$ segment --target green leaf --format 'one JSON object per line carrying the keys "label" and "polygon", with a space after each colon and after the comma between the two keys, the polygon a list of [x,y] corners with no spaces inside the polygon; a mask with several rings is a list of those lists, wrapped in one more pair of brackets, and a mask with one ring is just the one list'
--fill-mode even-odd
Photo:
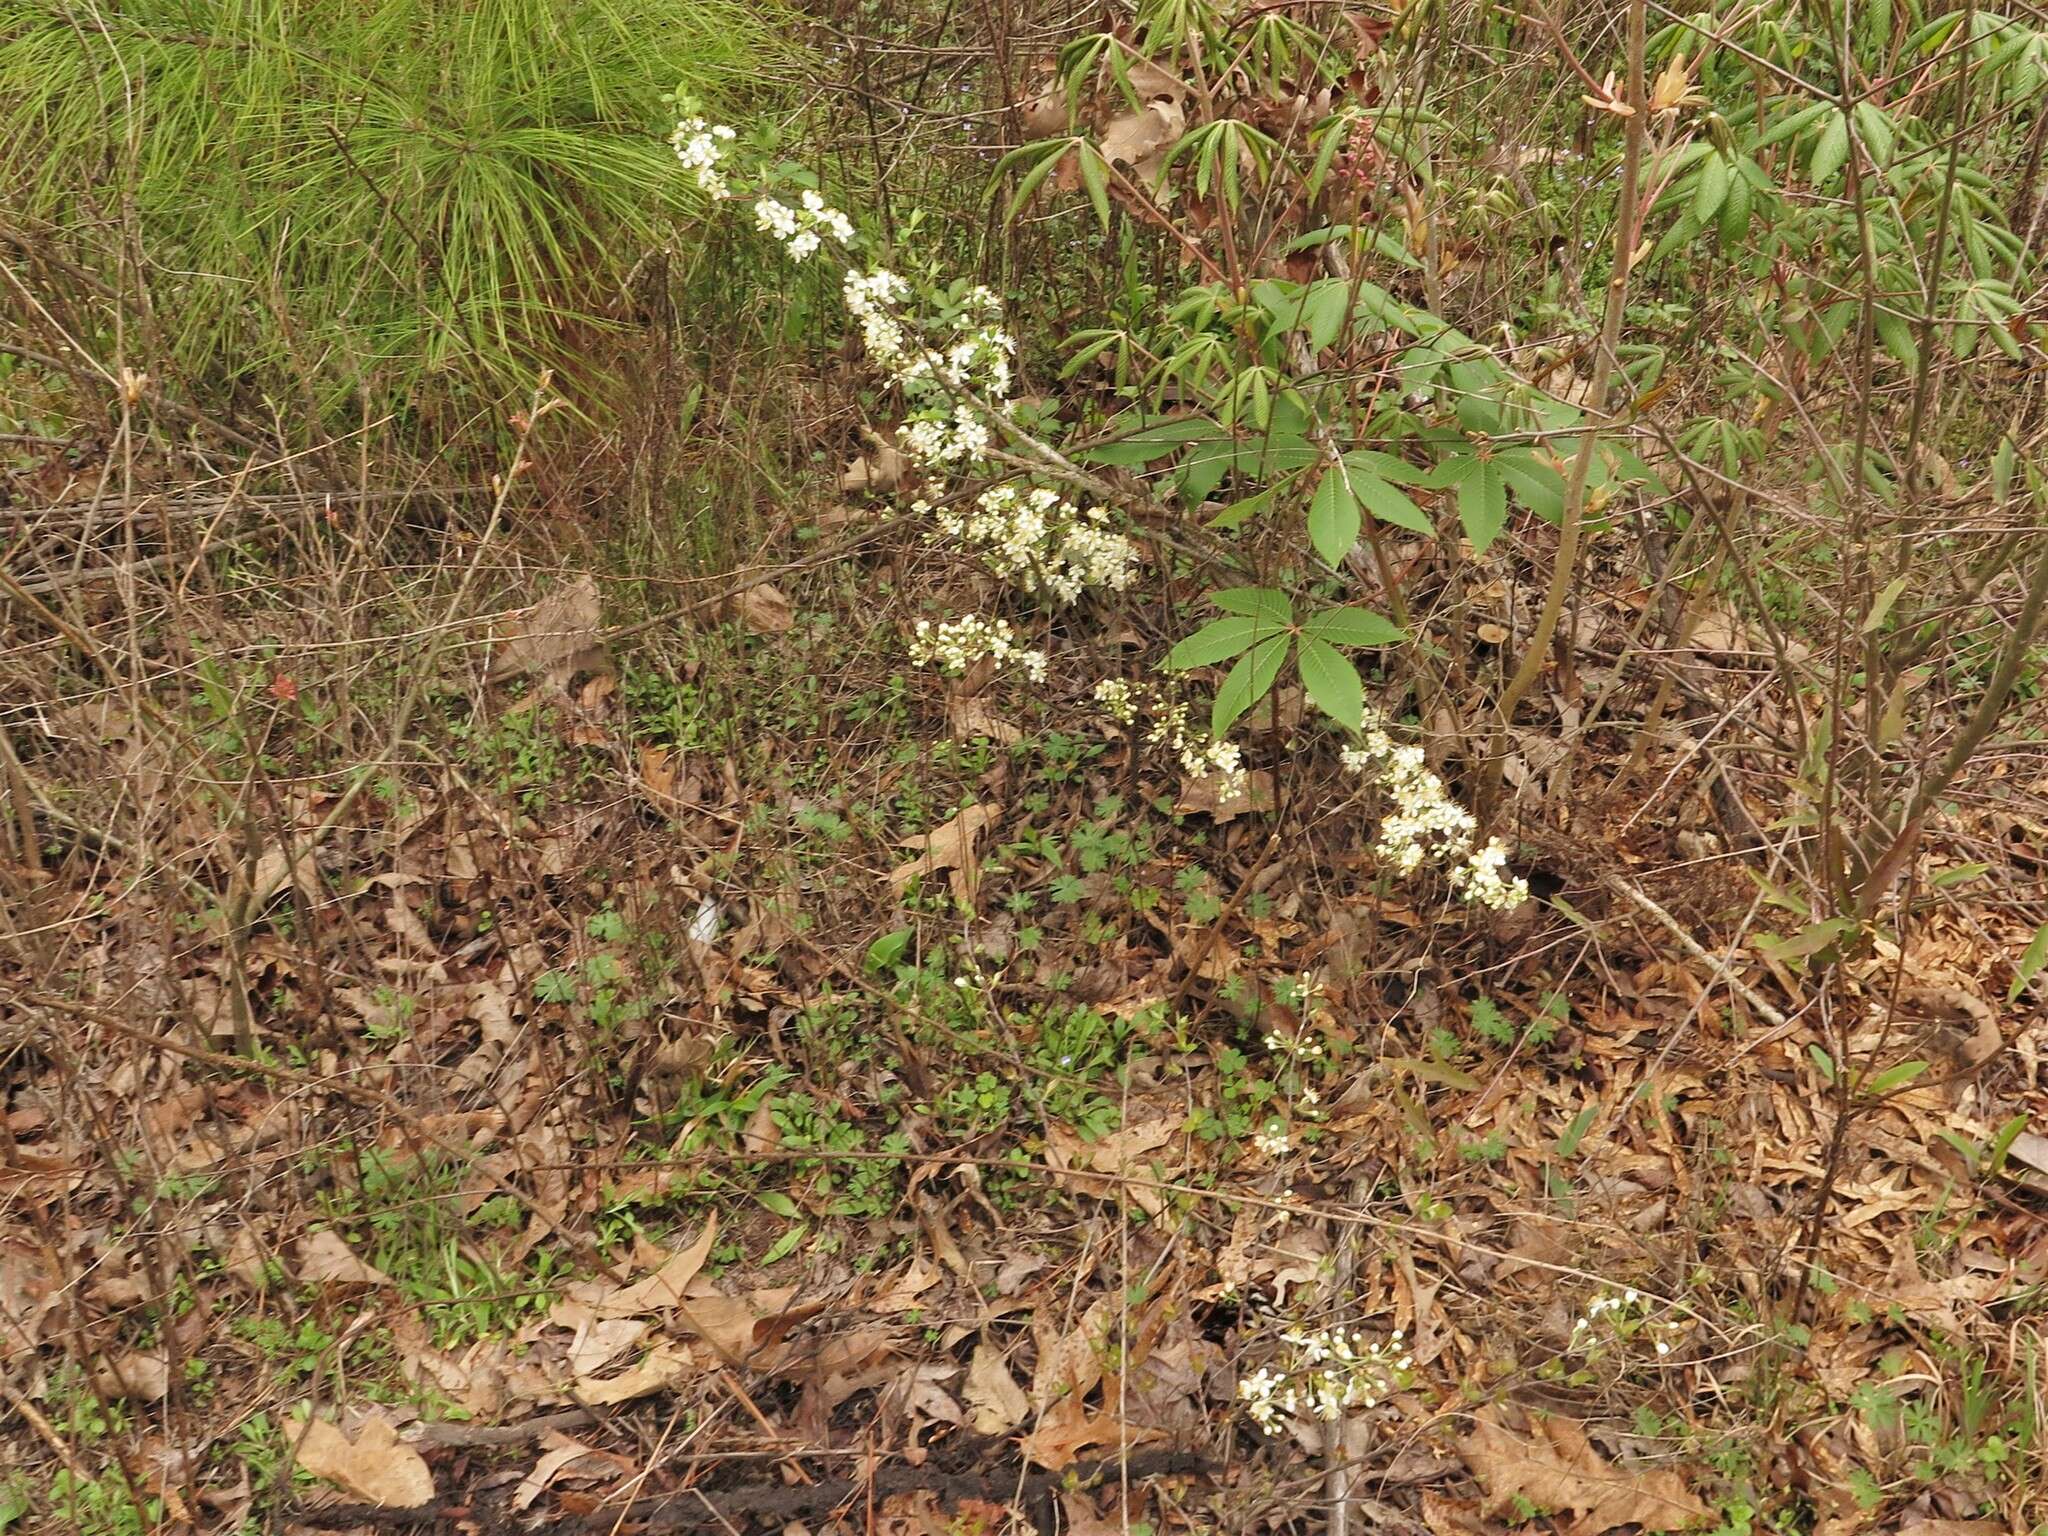
{"label": "green leaf", "polygon": [[1262,620],[1275,627],[1292,626],[1294,616],[1291,604],[1284,593],[1268,588],[1241,587],[1220,590],[1210,594],[1209,601],[1227,613],[1243,615]]}
{"label": "green leaf", "polygon": [[1717,153],[1709,156],[1703,161],[1695,182],[1695,191],[1691,206],[1691,216],[1702,228],[1710,222],[1721,207],[1730,190],[1731,182],[1730,168],[1725,157]]}
{"label": "green leaf", "polygon": [[1870,1095],[1881,1097],[1909,1084],[1928,1069],[1930,1062],[1923,1060],[1914,1060],[1898,1064],[1880,1073],[1867,1084],[1867,1091]]}
{"label": "green leaf", "polygon": [[1909,369],[1917,368],[1920,351],[1905,317],[1884,308],[1877,308],[1873,317],[1874,328],[1886,351]]}
{"label": "green leaf", "polygon": [[1817,189],[1827,185],[1846,163],[1851,145],[1848,120],[1838,110],[1830,114],[1815,144],[1808,166],[1809,181]]}
{"label": "green leaf", "polygon": [[1556,1147],[1557,1155],[1564,1158],[1573,1157],[1598,1115],[1600,1106],[1596,1103],[1586,1107],[1578,1114],[1558,1141]]}
{"label": "green leaf", "polygon": [[758,1203],[773,1214],[790,1219],[796,1219],[800,1214],[799,1209],[788,1194],[777,1191],[765,1191],[757,1194]]}
{"label": "green leaf", "polygon": [[2016,1002],[2026,989],[2048,964],[2048,923],[2044,923],[2035,933],[2015,969],[2013,980],[2008,989],[2008,1003]]}
{"label": "green leaf", "polygon": [[1363,729],[1363,689],[1357,671],[1350,661],[1332,646],[1324,641],[1303,636],[1297,654],[1297,665],[1307,697],[1328,716],[1353,732]]}
{"label": "green leaf", "polygon": [[1491,460],[1478,462],[1475,469],[1458,483],[1458,503],[1461,523],[1476,553],[1484,553],[1504,528],[1507,516],[1507,505],[1505,479],[1499,466]]}
{"label": "green leaf", "polygon": [[1283,634],[1261,641],[1238,660],[1220,688],[1212,709],[1211,734],[1218,738],[1223,737],[1231,725],[1269,692],[1287,657],[1291,636]]}
{"label": "green leaf", "polygon": [[2029,1122],[2027,1114],[2021,1113],[2012,1117],[2000,1127],[1992,1142],[1985,1160],[1985,1168],[1993,1175],[1998,1174],[2002,1169],[2010,1149]]}
{"label": "green leaf", "polygon": [[1836,1068],[1832,1057],[1818,1042],[1809,1044],[1808,1050],[1810,1058],[1825,1081],[1832,1085],[1836,1078]]}
{"label": "green leaf", "polygon": [[1240,654],[1262,634],[1270,632],[1272,624],[1251,616],[1232,616],[1212,621],[1180,642],[1170,651],[1163,664],[1167,671],[1181,671],[1217,663]]}
{"label": "green leaf", "polygon": [[1080,175],[1103,229],[1108,230],[1110,223],[1110,208],[1107,183],[1109,166],[1095,145],[1082,141],[1077,147]]}
{"label": "green leaf", "polygon": [[1424,1059],[1388,1056],[1379,1058],[1383,1065],[1412,1074],[1420,1080],[1464,1091],[1477,1091],[1481,1086],[1476,1078],[1454,1067]]}
{"label": "green leaf", "polygon": [[1075,456],[1086,462],[1101,463],[1119,467],[1140,467],[1172,454],[1186,444],[1216,439],[1219,431],[1217,424],[1205,417],[1191,416],[1154,421],[1119,438],[1079,450]]}
{"label": "green leaf", "polygon": [[1755,193],[1752,183],[1746,174],[1738,174],[1732,180],[1728,194],[1721,207],[1717,235],[1724,249],[1731,247],[1743,238],[1750,225]]}
{"label": "green leaf", "polygon": [[1314,547],[1329,566],[1337,568],[1358,540],[1362,524],[1360,502],[1351,482],[1350,473],[1340,465],[1332,465],[1324,474],[1311,500],[1308,517],[1308,531]]}
{"label": "green leaf", "polygon": [[1856,929],[1857,925],[1853,919],[1837,917],[1808,924],[1790,939],[1770,934],[1759,934],[1754,941],[1754,947],[1768,958],[1782,963],[1815,955]]}
{"label": "green leaf", "polygon": [[1332,644],[1368,647],[1397,644],[1407,639],[1405,632],[1388,618],[1366,609],[1354,607],[1333,607],[1314,613],[1303,626],[1304,636]]}
{"label": "green leaf", "polygon": [[1496,455],[1494,462],[1518,499],[1533,512],[1554,524],[1562,523],[1565,486],[1563,474],[1531,449],[1518,449]]}
{"label": "green leaf", "polygon": [[[1380,521],[1423,534],[1434,533],[1434,525],[1426,513],[1404,492],[1374,474],[1360,473],[1352,465],[1350,475],[1352,490],[1362,504]],[[1346,465],[1351,466],[1352,456],[1346,455]]]}
{"label": "green leaf", "polygon": [[762,1256],[759,1262],[765,1266],[772,1265],[786,1257],[798,1247],[809,1233],[807,1224],[800,1223],[786,1231]]}
{"label": "green leaf", "polygon": [[1426,482],[1427,472],[1393,454],[1367,449],[1355,449],[1343,455],[1344,462],[1355,474],[1371,477],[1399,484],[1418,485]]}
{"label": "green leaf", "polygon": [[866,953],[865,962],[867,969],[874,971],[886,971],[895,965],[907,951],[913,936],[910,929],[903,928],[881,936],[870,945]]}
{"label": "green leaf", "polygon": [[1908,578],[1901,576],[1889,583],[1877,597],[1858,630],[1860,634],[1868,635],[1877,629],[1884,621],[1897,599],[1904,591],[1908,583]]}

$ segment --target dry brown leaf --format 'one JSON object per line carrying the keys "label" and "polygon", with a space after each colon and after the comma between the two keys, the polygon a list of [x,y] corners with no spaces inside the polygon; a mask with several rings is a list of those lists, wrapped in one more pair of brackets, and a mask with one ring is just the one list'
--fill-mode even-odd
{"label": "dry brown leaf", "polygon": [[1021,126],[1028,138],[1048,138],[1066,131],[1068,123],[1067,93],[1056,79],[1039,93],[1018,107]]}
{"label": "dry brown leaf", "polygon": [[588,1478],[609,1471],[633,1471],[632,1466],[614,1453],[586,1445],[557,1431],[548,1431],[541,1442],[547,1449],[512,1494],[509,1505],[515,1510],[525,1510],[533,1504],[552,1482],[559,1478]]}
{"label": "dry brown leaf", "polygon": [[919,856],[891,871],[889,879],[900,893],[915,877],[947,870],[955,895],[971,900],[977,866],[974,849],[978,837],[995,820],[999,807],[986,803],[967,807],[930,833],[903,840],[902,847],[923,850]]}
{"label": "dry brown leaf", "polygon": [[1185,114],[1177,102],[1170,100],[1154,100],[1141,111],[1115,118],[1103,132],[1100,147],[1103,157],[1112,163],[1125,163],[1141,169],[1149,158],[1179,138],[1185,126]]}
{"label": "dry brown leaf", "polygon": [[893,445],[883,441],[870,452],[853,459],[839,478],[839,489],[843,492],[865,491],[878,494],[890,492],[897,488],[907,467],[907,460]]}
{"label": "dry brown leaf", "polygon": [[793,626],[793,611],[788,597],[771,583],[760,583],[737,594],[728,604],[728,616],[737,619],[747,628],[759,634],[774,635],[786,632]]}
{"label": "dry brown leaf", "polygon": [[[1091,1144],[1063,1125],[1051,1124],[1047,1131],[1047,1158],[1060,1173],[1056,1177],[1062,1186],[1102,1199],[1115,1199],[1120,1185],[1113,1181],[1117,1176],[1154,1177],[1151,1171],[1156,1164],[1160,1174],[1169,1177],[1182,1165],[1179,1156],[1152,1159],[1149,1155],[1173,1141],[1181,1129],[1182,1118],[1172,1114],[1131,1123]],[[1125,1186],[1132,1201],[1154,1216],[1164,1207],[1160,1192],[1143,1183]],[[1091,1172],[1112,1178],[1090,1177]]]}
{"label": "dry brown leaf", "polygon": [[1226,798],[1218,794],[1224,782],[1221,775],[1213,774],[1183,778],[1176,812],[1183,814],[1207,814],[1219,826],[1250,812],[1269,812],[1275,807],[1274,779],[1270,770],[1260,769],[1248,773],[1244,791]]}
{"label": "dry brown leaf", "polygon": [[150,1402],[160,1401],[168,1392],[169,1369],[166,1360],[160,1356],[131,1351],[110,1360],[93,1374],[94,1387],[105,1397]]}
{"label": "dry brown leaf", "polygon": [[954,739],[964,743],[983,737],[1002,746],[1013,745],[1022,740],[1022,732],[1018,727],[994,714],[984,699],[978,696],[964,697],[953,696],[948,699],[947,707],[949,727]]}
{"label": "dry brown leaf", "polygon": [[495,682],[531,672],[556,687],[564,687],[576,672],[603,669],[607,664],[598,632],[602,613],[597,579],[586,573],[552,592],[505,626],[500,647],[488,675]]}
{"label": "dry brown leaf", "polygon": [[1032,1326],[1038,1353],[1030,1393],[1033,1406],[1044,1414],[1060,1399],[1080,1399],[1102,1380],[1104,1343],[1116,1325],[1118,1298],[1103,1295],[1091,1304],[1075,1326],[1064,1334],[1058,1333],[1059,1322],[1044,1311],[1034,1315]]}
{"label": "dry brown leaf", "polygon": [[1184,101],[1189,93],[1189,86],[1179,77],[1163,67],[1148,59],[1134,59],[1128,64],[1127,77],[1133,91],[1141,101],[1151,101],[1165,98],[1177,103]]}
{"label": "dry brown leaf", "polygon": [[1515,1509],[1518,1498],[1545,1509],[1571,1513],[1575,1518],[1563,1530],[1570,1536],[1594,1536],[1623,1525],[1637,1525],[1650,1532],[1677,1531],[1710,1514],[1706,1506],[1693,1495],[1678,1472],[1672,1469],[1640,1470],[1612,1465],[1594,1449],[1577,1423],[1561,1417],[1529,1414],[1524,1428],[1510,1428],[1498,1410],[1488,1409],[1475,1416],[1473,1433],[1458,1440],[1460,1454],[1486,1489],[1485,1512],[1491,1515]]}
{"label": "dry brown leaf", "polygon": [[936,1284],[940,1277],[938,1272],[920,1256],[916,1256],[905,1271],[886,1286],[868,1305],[871,1311],[885,1315],[912,1310],[923,1304],[919,1298]]}
{"label": "dry brown leaf", "polygon": [[1033,1430],[1018,1442],[1026,1458],[1054,1472],[1066,1469],[1086,1450],[1105,1445],[1132,1446],[1156,1437],[1156,1431],[1129,1424],[1110,1412],[1088,1413],[1076,1395],[1061,1400],[1043,1415]]}
{"label": "dry brown leaf", "polygon": [[314,1418],[304,1425],[304,1433],[290,1432],[296,1462],[312,1475],[330,1481],[359,1499],[382,1508],[415,1508],[433,1498],[435,1489],[430,1469],[417,1451],[399,1441],[394,1427],[380,1417],[366,1420],[353,1442],[330,1421]]}
{"label": "dry brown leaf", "polygon": [[1002,1351],[984,1336],[977,1344],[968,1371],[964,1392],[975,1432],[985,1436],[1005,1435],[1022,1423],[1030,1412],[1030,1400],[1010,1372]]}
{"label": "dry brown leaf", "polygon": [[694,1243],[665,1257],[654,1272],[629,1285],[590,1300],[593,1310],[597,1316],[634,1317],[671,1308],[685,1299],[690,1282],[696,1278],[710,1252],[718,1230],[718,1222],[714,1212]]}
{"label": "dry brown leaf", "polygon": [[610,1378],[578,1377],[573,1386],[577,1403],[595,1407],[612,1405],[676,1387],[700,1373],[701,1368],[691,1353],[671,1346],[663,1346],[654,1350],[628,1371]]}
{"label": "dry brown leaf", "polygon": [[296,1270],[298,1279],[303,1283],[387,1286],[394,1284],[389,1276],[356,1256],[342,1237],[332,1230],[323,1228],[311,1232],[301,1239],[296,1248]]}

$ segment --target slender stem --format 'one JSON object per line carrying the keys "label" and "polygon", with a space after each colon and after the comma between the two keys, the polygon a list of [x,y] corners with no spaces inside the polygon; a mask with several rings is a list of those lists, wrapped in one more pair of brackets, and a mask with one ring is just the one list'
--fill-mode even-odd
{"label": "slender stem", "polygon": [[1615,364],[1636,245],[1641,168],[1649,114],[1645,74],[1645,0],[1630,0],[1626,20],[1627,89],[1624,160],[1616,215],[1614,269],[1608,284],[1600,347],[1594,359],[1588,399],[1594,417],[1580,438],[1567,481],[1556,562],[1535,629],[1517,668],[1500,697],[1494,746],[1486,772],[1487,800],[1493,800],[1504,765],[1507,734],[1515,709],[1539,677],[1576,571],[1591,466]]}

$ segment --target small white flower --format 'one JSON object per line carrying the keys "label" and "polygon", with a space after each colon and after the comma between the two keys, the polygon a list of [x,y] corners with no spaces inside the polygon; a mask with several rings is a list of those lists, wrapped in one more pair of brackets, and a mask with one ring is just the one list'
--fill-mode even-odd
{"label": "small white flower", "polygon": [[1261,1153],[1269,1157],[1282,1157],[1289,1151],[1290,1143],[1286,1128],[1282,1122],[1276,1120],[1254,1135],[1254,1144]]}
{"label": "small white flower", "polygon": [[999,665],[1016,664],[1033,682],[1043,682],[1048,664],[1045,652],[1021,646],[1007,620],[985,618],[972,614],[934,624],[931,620],[918,620],[909,650],[911,660],[918,665],[936,665],[950,675],[960,675],[977,661],[993,658]]}

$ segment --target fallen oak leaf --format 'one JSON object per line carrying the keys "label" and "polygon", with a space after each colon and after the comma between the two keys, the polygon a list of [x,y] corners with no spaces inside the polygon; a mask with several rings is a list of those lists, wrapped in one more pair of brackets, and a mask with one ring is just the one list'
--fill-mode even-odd
{"label": "fallen oak leaf", "polygon": [[964,1395],[975,1432],[984,1436],[1003,1436],[1017,1427],[1030,1413],[1030,1400],[1010,1372],[1002,1351],[984,1336],[976,1345],[965,1382]]}
{"label": "fallen oak leaf", "polygon": [[353,1441],[336,1425],[326,1419],[310,1418],[290,1431],[295,1462],[311,1474],[333,1483],[363,1501],[385,1509],[416,1508],[434,1497],[435,1487],[430,1469],[418,1451],[400,1441],[392,1424],[380,1418],[367,1419]]}
{"label": "fallen oak leaf", "polygon": [[1623,1525],[1637,1525],[1649,1532],[1677,1531],[1709,1516],[1708,1507],[1690,1492],[1679,1472],[1668,1468],[1642,1470],[1612,1465],[1594,1449],[1577,1422],[1562,1417],[1530,1414],[1524,1428],[1511,1428],[1494,1409],[1476,1414],[1473,1433],[1458,1440],[1459,1453],[1487,1491],[1483,1511],[1490,1516],[1516,1509],[1518,1500],[1575,1516],[1563,1530],[1570,1536],[1595,1536]]}
{"label": "fallen oak leaf", "polygon": [[296,1247],[297,1277],[302,1283],[389,1286],[395,1284],[388,1275],[357,1257],[339,1233],[324,1228],[308,1233]]}
{"label": "fallen oak leaf", "polygon": [[999,807],[986,803],[968,806],[932,832],[903,840],[902,847],[922,850],[918,856],[891,871],[888,879],[900,894],[914,878],[947,870],[955,894],[964,899],[970,899],[978,866],[973,848],[981,833],[995,820]]}

